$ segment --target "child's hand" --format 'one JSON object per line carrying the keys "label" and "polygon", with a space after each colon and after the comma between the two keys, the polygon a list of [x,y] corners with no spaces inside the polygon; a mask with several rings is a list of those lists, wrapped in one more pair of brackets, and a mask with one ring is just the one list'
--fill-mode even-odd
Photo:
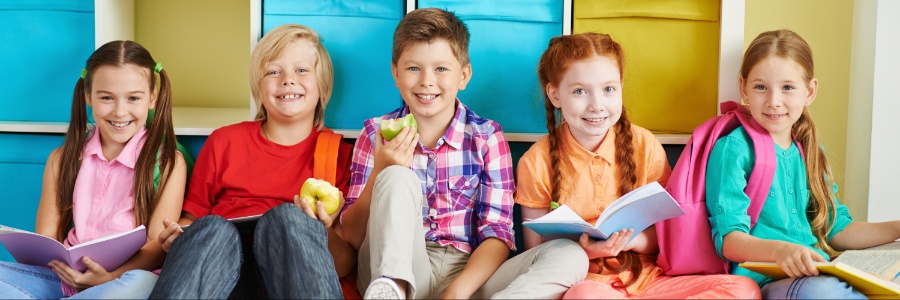
{"label": "child's hand", "polygon": [[79,291],[108,282],[116,278],[112,274],[108,272],[101,266],[85,256],[86,257],[82,257],[82,262],[87,266],[87,270],[83,273],[76,271],[64,263],[56,260],[51,261],[48,265],[58,276],[60,280],[70,286],[79,290]]}
{"label": "child's hand", "polygon": [[613,257],[618,255],[622,250],[633,234],[633,229],[624,230],[624,229],[614,233],[607,239],[603,241],[592,241],[586,233],[583,233],[580,238],[579,243],[585,251],[589,259],[593,259],[603,257]]}
{"label": "child's hand", "polygon": [[311,206],[306,201],[302,199],[297,195],[294,196],[294,203],[300,207],[306,214],[314,219],[318,220],[323,223],[326,228],[331,228],[333,223],[337,218],[341,211],[345,203],[345,199],[342,192],[340,198],[340,203],[337,210],[333,214],[329,215],[327,213],[322,202],[316,201],[316,205],[315,212]]}
{"label": "child's hand", "polygon": [[418,143],[418,135],[415,129],[408,127],[404,127],[396,137],[384,144],[380,128],[375,132],[374,155],[374,168],[380,170],[392,165],[398,165],[407,167],[411,164],[413,155]]}
{"label": "child's hand", "polygon": [[180,236],[183,232],[183,230],[179,224],[167,218],[163,220],[164,229],[160,232],[158,236],[158,240],[161,244],[162,247],[165,252],[169,252],[170,247],[176,238]]}
{"label": "child's hand", "polygon": [[819,254],[813,250],[803,246],[787,242],[783,242],[780,246],[775,249],[776,263],[789,277],[793,278],[807,276],[815,276],[819,274],[814,262],[825,262],[825,259]]}

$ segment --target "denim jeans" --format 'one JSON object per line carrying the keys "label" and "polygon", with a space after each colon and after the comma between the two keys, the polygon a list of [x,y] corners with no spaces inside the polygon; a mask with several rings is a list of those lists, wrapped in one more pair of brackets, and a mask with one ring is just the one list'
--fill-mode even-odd
{"label": "denim jeans", "polygon": [[226,298],[234,290],[241,277],[252,276],[246,274],[261,274],[269,298],[342,298],[339,282],[327,244],[327,234],[322,223],[306,215],[295,204],[283,204],[268,211],[259,220],[252,237],[254,263],[244,261],[240,234],[235,226],[219,216],[210,215],[199,219],[190,226],[172,245],[158,282],[150,298],[189,298],[193,299]]}
{"label": "denim jeans", "polygon": [[[55,273],[48,268],[8,262],[0,262],[0,298],[5,299],[59,299],[63,297],[60,279]],[[124,273],[118,278],[103,284],[86,289],[67,299],[147,299],[157,279],[157,275],[145,270],[132,270]]]}
{"label": "denim jeans", "polygon": [[866,299],[868,298],[844,282],[835,277],[826,275],[815,276],[795,278],[788,278],[768,283],[762,286],[762,291],[763,299]]}

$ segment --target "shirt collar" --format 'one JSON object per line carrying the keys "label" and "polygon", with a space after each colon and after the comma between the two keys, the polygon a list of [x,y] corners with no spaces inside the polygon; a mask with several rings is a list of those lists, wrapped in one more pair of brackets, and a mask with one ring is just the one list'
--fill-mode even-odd
{"label": "shirt collar", "polygon": [[568,152],[570,161],[576,166],[583,164],[584,161],[589,161],[595,157],[599,157],[610,164],[615,164],[615,140],[616,136],[615,127],[611,127],[607,133],[598,149],[594,152],[589,151],[581,146],[574,137],[569,130],[569,127],[567,123],[562,123],[560,129],[563,133],[563,146]]}
{"label": "shirt collar", "polygon": [[[440,139],[439,138],[436,144],[436,148],[445,143],[454,148],[455,149],[461,149],[465,136],[467,116],[469,110],[457,97],[455,106],[456,108],[455,113],[447,129]],[[395,118],[405,117],[404,116],[410,113],[408,106],[404,103],[403,107]]]}
{"label": "shirt collar", "polygon": [[[135,168],[136,161],[143,145],[146,132],[146,128],[141,128],[126,144],[122,152],[112,161],[116,161],[121,164],[133,169]],[[107,161],[102,152],[102,147],[100,139],[99,129],[93,128],[90,133],[82,155],[82,159],[94,155],[104,161]]]}

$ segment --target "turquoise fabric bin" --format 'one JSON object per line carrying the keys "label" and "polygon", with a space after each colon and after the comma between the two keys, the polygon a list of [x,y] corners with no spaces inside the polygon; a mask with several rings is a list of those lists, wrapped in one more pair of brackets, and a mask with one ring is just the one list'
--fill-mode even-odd
{"label": "turquoise fabric bin", "polygon": [[25,121],[68,122],[74,86],[80,75],[86,60],[94,49],[95,38],[94,23],[94,0],[2,0],[0,4],[0,38],[3,42],[0,46],[0,65],[4,74],[0,83],[0,89],[4,92],[0,102],[4,107],[0,112],[0,121]]}
{"label": "turquoise fabric bin", "polygon": [[546,121],[541,89],[538,82],[536,70],[540,56],[547,47],[550,39],[563,33],[563,0],[498,0],[488,1],[466,0],[418,0],[418,8],[436,7],[453,12],[465,22],[470,32],[469,54],[473,70],[472,79],[465,90],[459,93],[459,99],[480,116],[499,122],[506,133],[546,133]]}
{"label": "turquoise fabric bin", "polygon": [[401,105],[402,100],[392,78],[390,66],[393,32],[405,12],[405,0],[382,0],[374,1],[352,0],[317,1],[268,0],[263,2],[262,28],[264,33],[282,24],[293,23],[309,26],[319,33],[333,63],[335,76],[334,92],[326,110],[325,125],[334,129],[361,129],[365,119],[382,115]]}
{"label": "turquoise fabric bin", "polygon": [[[0,224],[34,232],[38,205],[40,200],[43,173],[46,160],[52,150],[62,145],[63,134],[34,134],[0,133],[0,186],[0,190],[4,191],[3,198],[0,202]],[[15,261],[4,248],[0,246],[0,261]]]}

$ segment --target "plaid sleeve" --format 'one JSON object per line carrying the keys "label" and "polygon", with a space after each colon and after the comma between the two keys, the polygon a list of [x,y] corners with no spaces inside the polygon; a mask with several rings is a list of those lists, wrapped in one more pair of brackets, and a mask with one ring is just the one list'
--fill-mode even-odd
{"label": "plaid sleeve", "polygon": [[357,139],[354,147],[350,169],[350,185],[348,194],[346,197],[346,202],[342,210],[342,213],[348,209],[356,200],[360,195],[365,187],[368,178],[374,166],[374,135],[378,124],[372,119],[365,121],[362,131]]}
{"label": "plaid sleeve", "polygon": [[478,223],[478,244],[490,237],[494,237],[504,241],[509,249],[515,250],[515,244],[512,220],[512,211],[514,203],[513,195],[515,188],[511,156],[508,143],[498,125],[494,123],[496,129],[493,133],[486,135],[487,139],[483,141],[482,149],[484,156],[483,176],[481,182],[475,212]]}

